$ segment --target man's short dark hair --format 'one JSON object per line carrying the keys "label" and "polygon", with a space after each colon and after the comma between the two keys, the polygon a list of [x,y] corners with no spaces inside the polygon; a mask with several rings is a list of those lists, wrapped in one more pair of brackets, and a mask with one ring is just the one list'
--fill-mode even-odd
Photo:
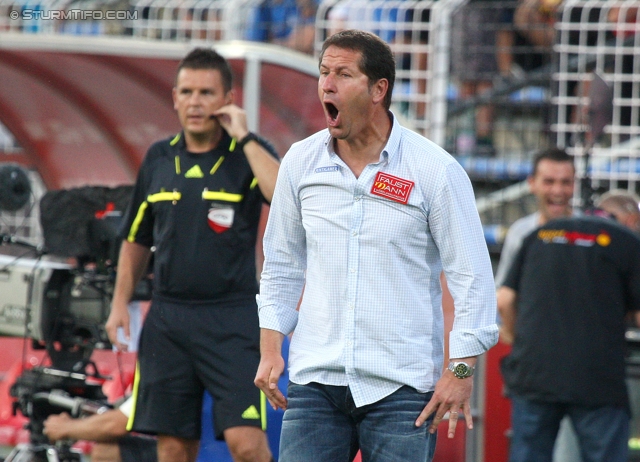
{"label": "man's short dark hair", "polygon": [[555,162],[566,162],[571,164],[575,169],[573,157],[568,154],[564,149],[556,148],[552,148],[541,151],[534,156],[533,163],[533,167],[531,176],[535,176],[537,173],[539,163],[543,160],[549,160]]}
{"label": "man's short dark hair", "polygon": [[180,62],[177,69],[176,76],[182,69],[205,70],[217,70],[220,72],[224,89],[226,93],[232,89],[233,79],[231,68],[227,60],[213,49],[199,47],[201,48],[195,48],[184,57]]}
{"label": "man's short dark hair", "polygon": [[373,84],[381,79],[386,79],[388,82],[388,87],[383,104],[386,110],[390,108],[395,79],[395,60],[392,52],[389,46],[384,41],[374,34],[365,31],[357,30],[343,30],[329,37],[324,43],[319,58],[319,63],[321,63],[325,52],[328,47],[333,46],[343,49],[359,52],[362,58],[358,64],[360,71],[368,77],[369,81],[369,89]]}

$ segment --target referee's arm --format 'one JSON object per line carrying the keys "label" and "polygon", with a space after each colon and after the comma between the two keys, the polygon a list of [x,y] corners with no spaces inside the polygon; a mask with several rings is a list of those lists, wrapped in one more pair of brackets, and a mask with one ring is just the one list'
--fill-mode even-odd
{"label": "referee's arm", "polygon": [[118,342],[117,333],[118,327],[122,327],[126,340],[130,339],[128,305],[134,293],[137,284],[145,273],[148,267],[151,251],[148,247],[135,243],[124,240],[120,250],[117,269],[116,282],[113,295],[110,315],[105,325],[105,329],[112,344],[120,351],[127,351],[128,345],[125,343]]}

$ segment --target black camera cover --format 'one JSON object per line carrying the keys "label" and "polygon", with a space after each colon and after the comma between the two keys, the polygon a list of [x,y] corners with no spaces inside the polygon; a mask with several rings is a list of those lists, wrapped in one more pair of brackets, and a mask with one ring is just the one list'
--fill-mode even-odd
{"label": "black camera cover", "polygon": [[60,256],[99,260],[109,259],[115,260],[119,244],[118,233],[121,220],[129,203],[133,189],[132,185],[115,187],[90,186],[70,189],[49,191],[40,199],[40,219],[46,247],[48,253]]}

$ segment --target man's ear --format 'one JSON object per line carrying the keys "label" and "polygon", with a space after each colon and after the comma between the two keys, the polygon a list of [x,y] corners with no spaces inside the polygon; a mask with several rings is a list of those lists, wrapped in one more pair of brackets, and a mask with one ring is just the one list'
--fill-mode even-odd
{"label": "man's ear", "polygon": [[178,88],[174,87],[172,89],[172,94],[173,106],[174,110],[176,110],[178,109],[177,96],[177,89]]}
{"label": "man's ear", "polygon": [[373,102],[377,104],[384,100],[388,90],[389,84],[387,79],[380,79],[373,85],[371,93],[372,93]]}
{"label": "man's ear", "polygon": [[232,89],[228,91],[225,96],[225,104],[230,104],[234,102],[235,98],[235,90]]}

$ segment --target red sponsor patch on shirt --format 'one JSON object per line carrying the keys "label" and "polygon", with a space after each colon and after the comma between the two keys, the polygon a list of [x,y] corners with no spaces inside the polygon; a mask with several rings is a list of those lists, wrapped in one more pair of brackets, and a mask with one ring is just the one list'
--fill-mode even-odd
{"label": "red sponsor patch on shirt", "polygon": [[410,181],[394,176],[379,171],[372,185],[371,193],[403,204],[407,204],[410,193],[414,185],[414,182]]}
{"label": "red sponsor patch on shirt", "polygon": [[217,233],[222,233],[230,229],[233,224],[234,218],[234,209],[230,207],[213,207],[208,211],[208,215],[207,217],[210,228]]}

